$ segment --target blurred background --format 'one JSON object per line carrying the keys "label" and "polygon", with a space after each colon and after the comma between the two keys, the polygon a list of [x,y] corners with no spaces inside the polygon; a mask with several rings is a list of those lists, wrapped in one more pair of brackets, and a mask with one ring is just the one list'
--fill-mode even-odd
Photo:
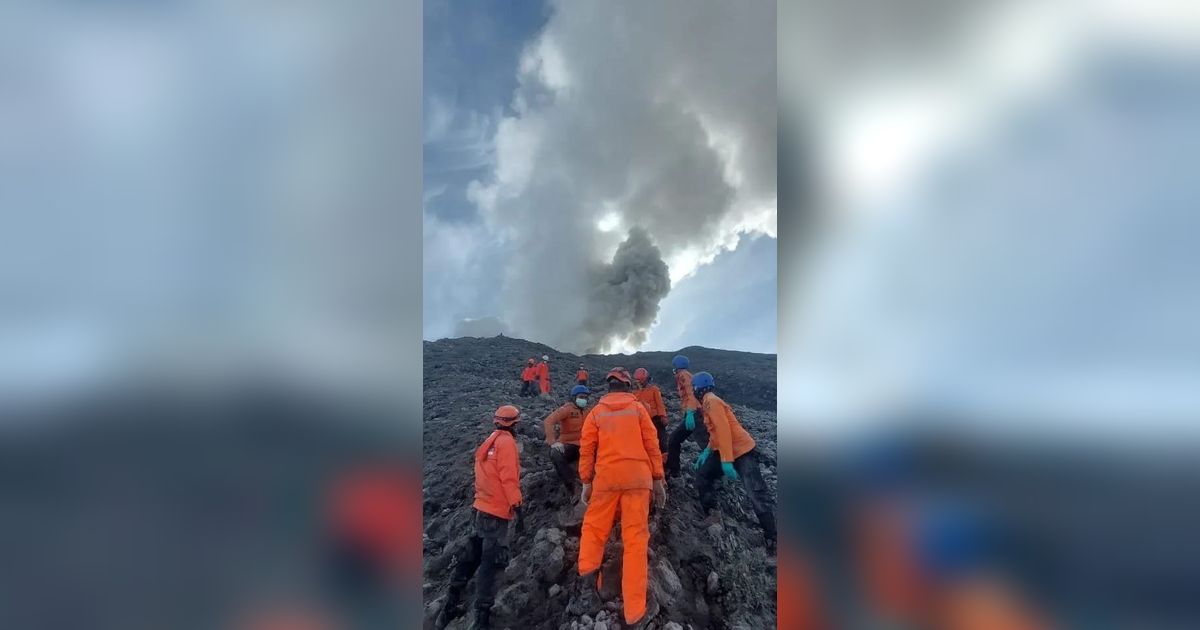
{"label": "blurred background", "polygon": [[[0,570],[0,628],[283,628],[396,627],[419,607],[418,406],[420,402],[421,6],[416,0],[6,3],[0,10]],[[781,628],[805,601],[835,627],[1058,628],[1200,628],[1197,439],[1200,298],[1196,291],[1200,132],[1200,5],[1186,0],[781,0],[778,6],[781,524]]]}
{"label": "blurred background", "polygon": [[0,10],[0,442],[0,628],[285,628],[393,627],[419,607],[419,496],[420,314],[421,6],[416,0],[341,3],[213,0],[164,2],[13,2]]}
{"label": "blurred background", "polygon": [[1183,1],[781,0],[779,7],[780,462],[789,471],[784,492],[789,526],[838,627],[1059,628],[1200,628],[1200,510],[1196,509],[1200,358],[1200,295],[1197,290],[1200,177],[1200,4]]}

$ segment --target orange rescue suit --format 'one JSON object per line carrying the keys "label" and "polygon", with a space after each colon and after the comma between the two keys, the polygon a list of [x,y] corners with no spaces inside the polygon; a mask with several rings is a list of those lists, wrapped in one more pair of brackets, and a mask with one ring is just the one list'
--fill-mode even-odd
{"label": "orange rescue suit", "polygon": [[624,550],[622,569],[622,590],[626,623],[635,623],[645,616],[649,530],[648,521],[653,480],[663,479],[663,465],[656,430],[645,408],[631,392],[616,392],[605,395],[585,417],[582,435],[579,465],[580,479],[594,486],[582,527],[579,555],[579,574],[584,575],[598,570],[602,564],[604,548],[619,509]]}
{"label": "orange rescue suit", "polygon": [[588,371],[580,369],[582,370],[577,371],[576,376],[576,380],[580,383],[585,383],[588,379]]}
{"label": "orange rescue suit", "polygon": [[537,366],[537,373],[540,383],[540,389],[542,394],[549,394],[550,389],[549,380],[549,370],[548,363],[544,362],[540,362]]}
{"label": "orange rescue suit", "polygon": [[476,509],[500,518],[509,520],[513,518],[513,507],[521,504],[522,498],[519,483],[519,459],[515,439],[508,431],[496,430],[480,446],[475,453],[475,500],[473,505]]}
{"label": "orange rescue suit", "polygon": [[538,370],[536,366],[531,365],[527,365],[522,371],[521,376],[522,381],[532,381],[536,379],[538,375]]}
{"label": "orange rescue suit", "polygon": [[666,417],[666,411],[660,390],[656,385],[650,384],[637,390],[634,394],[638,399],[646,408],[651,417]]}
{"label": "orange rescue suit", "polygon": [[722,462],[731,462],[754,448],[756,443],[747,431],[741,426],[729,405],[710,391],[703,398],[703,419],[710,436],[709,448],[720,453]]}
{"label": "orange rescue suit", "polygon": [[[545,418],[544,425],[547,444],[552,444],[557,441],[567,444],[579,445],[584,418],[583,411],[572,401],[561,406]],[[559,427],[556,440],[555,425]]]}
{"label": "orange rescue suit", "polygon": [[682,369],[675,374],[676,385],[680,400],[681,410],[684,414],[688,410],[694,410],[700,408],[700,404],[695,397],[692,385],[692,375],[688,370]]}

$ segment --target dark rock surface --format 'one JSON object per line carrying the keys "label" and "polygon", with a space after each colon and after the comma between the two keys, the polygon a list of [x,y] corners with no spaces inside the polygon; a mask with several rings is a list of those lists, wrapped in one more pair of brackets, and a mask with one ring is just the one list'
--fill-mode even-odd
{"label": "dark rock surface", "polygon": [[[521,485],[526,504],[526,532],[511,539],[512,560],[498,583],[492,623],[496,628],[620,628],[620,536],[616,527],[606,550],[600,599],[587,596],[577,575],[580,515],[555,475],[544,442],[541,420],[566,399],[579,363],[585,363],[595,391],[603,390],[601,379],[611,366],[646,367],[662,390],[672,430],[680,420],[669,360],[675,353],[656,352],[609,356],[565,354],[536,343],[504,337],[450,339],[424,343],[424,592],[427,628],[440,609],[457,554],[469,535],[473,496],[472,452],[492,430],[491,414],[499,404],[516,404],[524,414],[517,433],[521,456]],[[651,517],[648,628],[696,628],[774,628],[776,609],[775,562],[763,549],[763,537],[740,485],[718,482],[722,527],[706,529],[693,485],[691,463],[700,449],[690,440],[683,447],[684,474],[670,483],[667,509]],[[765,479],[774,497],[776,492],[775,356],[689,347],[680,352],[690,357],[693,371],[711,371],[717,382],[717,392],[733,407],[741,422],[757,441]],[[546,355],[551,359],[552,395],[548,398],[519,398],[519,373],[527,357]],[[469,614],[453,622],[449,628],[470,628]],[[473,582],[468,585],[468,603],[473,597]]]}

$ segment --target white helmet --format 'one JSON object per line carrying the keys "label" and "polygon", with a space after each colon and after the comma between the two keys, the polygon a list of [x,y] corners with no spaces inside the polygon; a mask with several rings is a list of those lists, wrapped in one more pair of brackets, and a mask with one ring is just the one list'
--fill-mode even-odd
{"label": "white helmet", "polygon": [[549,361],[549,359],[548,355],[542,355],[542,360],[545,361]]}

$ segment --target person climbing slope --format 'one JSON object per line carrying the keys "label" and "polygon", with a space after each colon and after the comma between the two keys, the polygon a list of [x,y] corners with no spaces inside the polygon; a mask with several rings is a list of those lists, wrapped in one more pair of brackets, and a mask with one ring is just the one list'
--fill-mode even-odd
{"label": "person climbing slope", "polygon": [[580,440],[585,411],[588,405],[589,387],[577,385],[571,389],[571,401],[561,406],[545,418],[544,423],[546,442],[550,449],[550,458],[570,497],[575,498],[579,490],[577,484],[579,478],[576,468],[571,464],[577,464],[580,456]]}
{"label": "person climbing slope", "polygon": [[705,422],[696,423],[696,412],[702,413],[701,406],[693,392],[692,375],[688,369],[690,364],[686,356],[679,355],[673,358],[672,363],[683,420],[670,435],[668,444],[665,468],[667,474],[673,477],[679,475],[681,466],[680,461],[682,444],[690,436],[700,445],[706,445],[709,441]]}
{"label": "person climbing slope", "polygon": [[775,517],[769,502],[769,491],[761,475],[755,441],[740,424],[730,406],[712,392],[716,382],[708,372],[697,373],[692,382],[695,395],[702,405],[703,419],[710,437],[709,445],[701,452],[693,466],[696,471],[696,487],[702,507],[714,520],[716,506],[715,481],[723,475],[730,480],[741,481],[764,533],[769,551],[774,551],[776,538]]}
{"label": "person climbing slope", "polygon": [[538,377],[538,369],[535,365],[534,359],[532,357],[527,360],[527,363],[523,370],[521,375],[522,381],[522,385],[520,395],[524,397],[535,396],[536,392],[534,382]]}
{"label": "person climbing slope", "polygon": [[645,367],[635,369],[634,378],[636,385],[635,396],[645,405],[657,431],[660,449],[665,455],[667,452],[666,411],[660,390],[657,385],[651,383],[650,374]]}
{"label": "person climbing slope", "polygon": [[490,610],[494,602],[496,574],[508,564],[508,526],[511,521],[518,535],[522,529],[521,512],[522,498],[519,481],[519,455],[513,431],[521,412],[513,405],[503,405],[496,410],[493,421],[496,428],[474,453],[475,495],[473,520],[474,532],[469,539],[464,555],[458,558],[445,603],[436,621],[436,628],[443,628],[459,614],[458,606],[467,582],[477,571],[474,628],[485,629],[490,627]]}
{"label": "person climbing slope", "polygon": [[651,496],[659,510],[665,506],[666,494],[661,455],[653,424],[645,408],[631,392],[632,380],[625,368],[615,367],[605,377],[609,390],[585,417],[581,439],[579,474],[583,484],[581,498],[587,505],[581,532],[578,567],[585,589],[598,589],[602,579],[600,573],[605,545],[619,509],[623,548],[622,587],[625,621],[630,624],[639,624],[646,615],[648,545],[649,537],[648,521]]}
{"label": "person climbing slope", "polygon": [[537,366],[537,374],[540,386],[540,393],[544,396],[548,396],[550,392],[550,388],[549,359],[548,355],[542,355],[542,360]]}
{"label": "person climbing slope", "polygon": [[576,375],[577,384],[586,386],[588,382],[589,375],[583,364],[581,363],[577,372]]}

